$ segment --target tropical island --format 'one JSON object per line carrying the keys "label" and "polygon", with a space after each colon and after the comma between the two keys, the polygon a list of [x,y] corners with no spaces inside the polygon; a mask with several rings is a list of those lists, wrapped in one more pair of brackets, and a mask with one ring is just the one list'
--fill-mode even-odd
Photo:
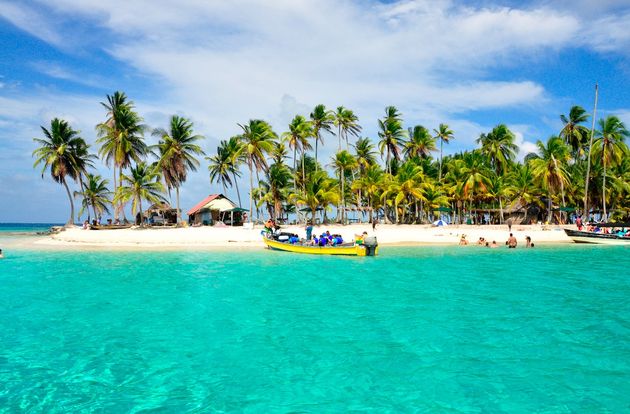
{"label": "tropical island", "polygon": [[[406,126],[401,112],[394,106],[386,107],[383,117],[378,120],[378,140],[362,136],[359,119],[352,110],[341,106],[332,111],[320,103],[307,115],[296,115],[283,133],[277,133],[265,120],[253,119],[235,126],[235,135],[221,141],[214,154],[206,155],[199,144],[204,137],[195,133],[193,122],[182,116],[172,115],[168,128],[148,127],[124,92],[116,92],[103,101],[104,120],[96,126],[97,140],[94,146],[89,145],[67,121],[55,117],[48,127],[42,126],[42,137],[36,138],[35,165],[65,189],[71,207],[67,225],[71,227],[86,215],[88,224],[110,213],[112,223],[129,223],[145,227],[149,225],[143,207],[157,203],[168,203],[174,189],[175,204],[173,225],[186,227],[179,195],[190,171],[207,168],[210,181],[221,185],[225,194],[228,187],[237,187],[239,222],[256,223],[267,217],[299,226],[305,223],[346,225],[352,223],[374,223],[400,225],[429,225],[440,218],[452,224],[499,225],[504,230],[506,221],[519,226],[549,224],[568,225],[577,217],[601,220],[626,220],[630,214],[630,154],[625,141],[630,133],[617,116],[609,115],[597,122],[580,106],[571,106],[568,115],[560,115],[563,125],[558,134],[537,142],[537,151],[518,161],[514,133],[503,123],[477,137],[478,149],[443,156],[443,147],[458,136],[444,123],[431,128],[420,125]],[[245,173],[249,179],[249,215],[243,207],[237,180]],[[112,169],[112,182],[93,172],[98,159]],[[218,240],[248,243],[258,237],[255,231],[248,236],[226,235]],[[320,159],[322,144],[338,147],[331,159]],[[390,243],[409,241],[427,242],[426,238],[405,236],[398,240],[392,236]],[[148,145],[145,138],[150,134],[157,138],[157,145]],[[126,218],[125,209],[129,203],[133,219]],[[463,230],[448,233],[456,241]],[[75,199],[81,204],[77,213]]]}

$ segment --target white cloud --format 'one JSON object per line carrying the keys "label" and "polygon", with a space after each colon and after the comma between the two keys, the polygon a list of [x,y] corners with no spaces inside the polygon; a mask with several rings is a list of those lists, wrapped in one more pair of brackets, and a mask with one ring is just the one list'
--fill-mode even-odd
{"label": "white cloud", "polygon": [[583,35],[583,43],[590,45],[596,50],[602,52],[619,52],[628,55],[630,46],[630,32],[628,29],[628,24],[630,21],[630,11],[620,14],[604,16],[592,22]]}
{"label": "white cloud", "polygon": [[537,152],[537,147],[535,142],[527,141],[524,136],[529,132],[529,126],[523,125],[510,125],[509,128],[513,131],[515,135],[515,139],[514,143],[519,147],[519,151],[517,155],[517,160],[522,161],[529,153],[533,153]]}
{"label": "white cloud", "polygon": [[22,3],[18,4],[2,0],[0,0],[0,16],[25,31],[47,42],[56,46],[63,46],[63,37],[53,25],[53,20],[44,15],[40,14],[37,10]]}

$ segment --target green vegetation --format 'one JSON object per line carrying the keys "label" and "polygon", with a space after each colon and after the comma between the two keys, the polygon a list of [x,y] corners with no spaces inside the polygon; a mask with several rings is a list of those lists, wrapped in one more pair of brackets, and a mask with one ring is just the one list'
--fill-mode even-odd
{"label": "green vegetation", "polygon": [[[567,212],[584,204],[587,190],[589,210],[601,212],[612,219],[627,219],[630,214],[630,152],[625,140],[630,135],[625,125],[614,115],[598,121],[590,148],[591,130],[584,125],[591,119],[583,108],[574,105],[567,115],[559,115],[563,125],[558,135],[537,141],[537,150],[518,162],[515,135],[504,123],[477,137],[478,149],[443,156],[443,144],[461,138],[443,122],[433,130],[421,125],[405,127],[402,113],[394,106],[386,106],[383,118],[377,120],[378,142],[360,135],[362,128],[354,112],[340,105],[334,112],[318,104],[308,116],[296,115],[283,133],[277,134],[266,121],[255,119],[235,126],[236,135],[220,142],[215,153],[205,157],[210,183],[221,183],[224,192],[234,185],[241,205],[238,181],[244,169],[249,172],[250,218],[264,210],[276,218],[284,218],[288,213],[305,212],[315,219],[321,210],[324,218],[336,206],[336,221],[347,222],[347,210],[357,210],[371,221],[376,214],[393,223],[427,223],[441,214],[450,214],[455,222],[462,222],[472,212],[490,212],[501,223],[506,209],[519,208],[537,212],[530,218],[546,217],[548,221],[565,221]],[[44,139],[36,138],[35,165],[43,165],[42,175],[49,169],[53,180],[65,186],[71,205],[71,223],[74,216],[74,206],[67,179],[81,186],[74,194],[82,199],[81,213],[90,207],[95,216],[107,211],[111,204],[116,218],[124,212],[124,204],[131,200],[134,213],[142,209],[142,200],[154,202],[164,199],[165,191],[176,190],[178,211],[180,187],[185,183],[188,172],[197,170],[203,152],[199,143],[203,137],[194,133],[192,121],[173,115],[168,130],[157,128],[152,131],[160,142],[151,148],[144,142],[144,134],[148,129],[124,93],[116,92],[102,104],[106,111],[106,120],[96,126],[98,154],[113,170],[113,192],[107,188],[108,181],[86,171],[94,166],[88,145],[64,120],[54,119],[49,130],[43,127]],[[320,160],[321,147],[337,134],[338,149],[329,160]],[[147,163],[150,154],[156,158],[155,162]],[[382,164],[377,159],[377,147]]]}

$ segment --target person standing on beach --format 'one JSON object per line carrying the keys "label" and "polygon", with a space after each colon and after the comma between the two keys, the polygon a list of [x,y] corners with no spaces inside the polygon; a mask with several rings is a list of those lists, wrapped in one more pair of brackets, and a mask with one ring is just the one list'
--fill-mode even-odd
{"label": "person standing on beach", "polygon": [[305,231],[306,229],[306,240],[309,241],[311,240],[312,236],[313,227],[309,222],[306,226]]}
{"label": "person standing on beach", "polygon": [[510,218],[507,220],[508,230],[509,231],[511,232],[511,229],[513,222],[512,218]]}
{"label": "person standing on beach", "polygon": [[375,218],[372,222],[372,227],[373,231],[375,231],[377,223],[378,223],[378,220]]}

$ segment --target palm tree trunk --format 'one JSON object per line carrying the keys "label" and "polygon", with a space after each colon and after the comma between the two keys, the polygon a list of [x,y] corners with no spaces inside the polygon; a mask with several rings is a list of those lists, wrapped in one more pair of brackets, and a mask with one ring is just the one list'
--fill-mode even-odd
{"label": "palm tree trunk", "polygon": [[500,224],[503,224],[504,218],[502,203],[502,201],[501,197],[499,197],[500,215]]}
{"label": "palm tree trunk", "polygon": [[[606,199],[606,163],[604,160],[603,165],[603,189],[602,193],[603,213],[603,218],[604,222],[607,222],[607,218]],[[604,152],[605,154],[605,150],[604,148]]]}
{"label": "palm tree trunk", "polygon": [[[122,213],[123,222],[128,222],[124,209],[124,203],[121,198],[120,205],[120,210]],[[123,180],[122,166],[119,171],[119,183],[122,188],[122,178]]]}
{"label": "palm tree trunk", "polygon": [[302,173],[303,189],[305,189],[306,180],[305,173],[305,152],[303,147],[302,149]]}
{"label": "palm tree trunk", "polygon": [[318,169],[318,165],[317,161],[318,157],[318,142],[320,138],[320,136],[319,131],[318,131],[315,137],[315,165],[316,169],[315,170],[317,173]]}
{"label": "palm tree trunk", "polygon": [[442,154],[443,141],[444,140],[440,139],[440,154],[439,171],[439,182],[441,182],[442,174],[442,159],[443,155]]}
{"label": "palm tree trunk", "polygon": [[242,206],[241,198],[239,189],[238,184],[236,178],[235,171],[233,174],[234,183],[236,188],[239,204],[239,208],[243,207]]}
{"label": "palm tree trunk", "polygon": [[63,177],[62,182],[65,188],[70,202],[71,212],[70,217],[67,223],[66,222],[66,227],[72,226],[74,223],[74,205],[70,190],[65,179]]}
{"label": "palm tree trunk", "polygon": [[338,152],[341,151],[341,141],[342,137],[341,130],[341,125],[339,125],[338,132],[338,139],[339,137],[338,144]]}
{"label": "palm tree trunk", "polygon": [[[114,162],[113,165],[113,177],[114,191],[114,195],[116,195],[117,186],[116,173],[116,166]],[[115,205],[113,199],[112,201],[112,205],[114,212],[114,220],[118,222],[119,214],[117,206],[118,205]]]}
{"label": "palm tree trunk", "polygon": [[142,197],[139,197],[139,205],[140,223],[140,227],[144,227],[144,221],[142,205]]}
{"label": "palm tree trunk", "polygon": [[248,165],[250,170],[250,217],[253,217],[253,170],[251,157],[248,161]]}
{"label": "palm tree trunk", "polygon": [[175,186],[176,192],[176,206],[177,210],[176,219],[176,226],[180,225],[182,221],[180,206],[180,199],[179,186],[177,186],[176,188]]}
{"label": "palm tree trunk", "polygon": [[342,185],[342,203],[343,207],[342,216],[343,224],[346,224],[347,218],[346,204],[345,195],[345,175],[343,169],[341,173]]}

